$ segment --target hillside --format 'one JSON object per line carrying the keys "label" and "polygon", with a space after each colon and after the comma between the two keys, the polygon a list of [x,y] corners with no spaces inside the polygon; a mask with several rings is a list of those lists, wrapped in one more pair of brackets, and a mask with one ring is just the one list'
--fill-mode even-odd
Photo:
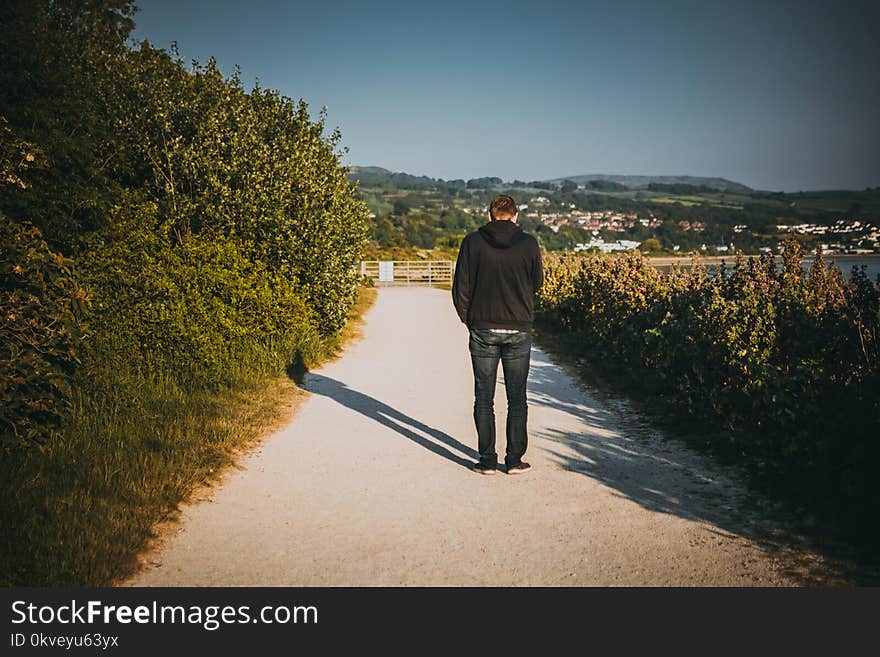
{"label": "hillside", "polygon": [[372,182],[393,181],[397,183],[434,185],[447,183],[441,179],[436,179],[426,176],[418,176],[402,172],[393,172],[385,168],[372,166],[365,166],[361,167],[353,165],[349,167],[349,172],[348,176],[350,180],[357,179],[366,182]]}
{"label": "hillside", "polygon": [[[722,178],[680,175],[676,176],[621,175],[603,174],[585,174],[526,183],[519,181],[501,183],[499,179],[485,178],[473,179],[477,181],[487,181],[485,187],[520,187],[533,186],[537,183],[558,185],[567,180],[583,185],[590,181],[600,181],[621,185],[628,190],[645,190],[650,185],[686,185],[695,188],[704,188],[703,191],[712,191],[741,194],[751,194],[754,190],[746,185]],[[391,181],[409,183],[420,183],[431,185],[457,183],[461,187],[464,180],[447,181],[441,178],[432,178],[424,175],[420,176],[403,172],[394,172],[383,167],[351,165],[348,178],[366,181]],[[496,185],[489,181],[499,181]]]}
{"label": "hillside", "polygon": [[621,184],[630,189],[641,189],[646,188],[651,184],[674,185],[687,185],[710,188],[720,192],[748,194],[755,190],[740,183],[721,178],[680,175],[676,176],[620,175],[598,174],[587,174],[553,179],[546,181],[552,183],[560,183],[566,179],[579,184],[597,180]]}

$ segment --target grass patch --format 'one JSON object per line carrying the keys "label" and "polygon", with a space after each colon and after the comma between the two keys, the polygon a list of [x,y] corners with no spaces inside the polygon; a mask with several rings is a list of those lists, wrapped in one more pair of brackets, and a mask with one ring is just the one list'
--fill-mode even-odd
{"label": "grass patch", "polygon": [[677,198],[671,198],[661,197],[659,198],[651,198],[650,201],[656,203],[661,203],[668,204],[677,203],[682,205],[688,207],[696,206],[702,203],[698,201],[691,201],[676,197]]}
{"label": "grass patch", "polygon": [[[69,419],[60,438],[43,449],[3,456],[0,516],[3,532],[0,542],[0,584],[39,586],[96,586],[112,584],[132,574],[138,566],[137,555],[149,545],[159,523],[174,518],[181,503],[189,499],[197,488],[214,483],[226,467],[289,417],[303,394],[281,368],[267,366],[273,361],[266,345],[253,344],[240,352],[244,362],[226,386],[214,389],[188,389],[179,385],[173,373],[124,371],[117,369],[78,382]],[[345,328],[326,343],[322,360],[337,358],[347,343],[360,336],[362,316],[376,299],[376,289],[362,288]]]}
{"label": "grass patch", "polygon": [[671,197],[654,197],[647,199],[650,202],[669,204],[677,203],[687,207],[693,207],[707,204],[715,207],[741,210],[744,207],[740,204],[710,196],[675,196]]}

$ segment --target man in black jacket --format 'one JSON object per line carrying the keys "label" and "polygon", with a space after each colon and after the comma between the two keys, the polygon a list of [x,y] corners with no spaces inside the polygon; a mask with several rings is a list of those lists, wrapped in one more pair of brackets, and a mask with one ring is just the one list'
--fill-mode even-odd
{"label": "man in black jacket", "polygon": [[511,196],[500,195],[493,200],[489,210],[489,222],[464,238],[458,255],[452,289],[453,302],[460,318],[469,328],[469,348],[473,366],[475,385],[474,418],[478,435],[479,462],[472,468],[480,474],[493,474],[496,470],[494,399],[498,362],[502,363],[508,406],[506,433],[507,439],[505,463],[508,474],[523,473],[531,467],[521,459],[527,448],[527,418],[526,385],[529,370],[534,297],[543,280],[541,253],[537,240],[516,225],[517,207]]}

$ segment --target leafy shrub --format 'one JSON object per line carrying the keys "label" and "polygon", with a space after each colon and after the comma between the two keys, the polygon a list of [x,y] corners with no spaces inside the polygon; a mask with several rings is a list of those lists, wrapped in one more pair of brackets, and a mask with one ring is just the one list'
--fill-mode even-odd
{"label": "leafy shrub", "polygon": [[[68,336],[90,372],[100,370],[112,377],[123,371],[162,370],[183,386],[221,386],[247,369],[283,371],[284,362],[319,354],[338,334],[356,297],[359,276],[356,269],[367,235],[367,208],[352,190],[338,156],[339,131],[325,134],[324,114],[313,120],[306,104],[258,87],[246,92],[237,73],[225,78],[213,61],[187,68],[177,54],[129,42],[134,5],[126,0],[75,0],[65,3],[12,0],[4,16],[5,37],[0,44],[0,108],[0,211],[39,228],[53,250],[76,264],[76,279],[94,302],[82,318],[82,336]],[[54,300],[35,294],[49,308],[29,307],[37,326],[56,328]],[[41,385],[59,391],[64,384],[54,369],[33,366],[31,374],[49,377]],[[32,418],[33,431],[42,420],[55,422],[61,407],[54,403]],[[3,245],[11,238],[11,225],[4,228]]]}
{"label": "leafy shrub", "polygon": [[70,261],[51,250],[36,227],[14,223],[0,213],[0,361],[0,444],[5,449],[40,443],[57,434],[69,392],[70,378],[76,364],[78,335],[76,313],[82,309],[84,295],[72,274]]}
{"label": "leafy shrub", "polygon": [[187,70],[164,52],[143,47],[129,54],[127,71],[134,91],[119,123],[132,152],[145,172],[145,189],[167,230],[180,241],[191,235],[234,238],[243,255],[298,285],[298,290],[315,312],[312,318],[320,332],[326,336],[340,329],[354,300],[358,275],[355,268],[367,238],[366,205],[355,197],[335,150],[341,135],[336,131],[325,137],[324,114],[312,121],[306,103],[293,101],[271,90],[258,88],[246,93],[237,74],[225,79],[213,62]]}
{"label": "leafy shrub", "polygon": [[314,352],[320,339],[314,326],[314,313],[295,289],[295,282],[283,279],[261,263],[245,259],[234,239],[193,234],[175,247],[160,228],[154,203],[131,203],[113,208],[108,228],[89,237],[79,261],[84,285],[91,291],[93,310],[86,323],[86,354],[114,367],[130,366],[167,369],[192,385],[220,385],[229,369],[236,369],[236,351],[242,344],[295,336],[294,347],[285,357],[293,359],[295,349]]}
{"label": "leafy shrub", "polygon": [[718,428],[709,435],[726,437],[725,450],[748,462],[758,473],[799,488],[802,498],[818,508],[832,503],[837,518],[857,533],[877,532],[860,521],[860,513],[880,511],[880,497],[872,480],[873,463],[880,454],[880,283],[871,282],[863,270],[856,269],[848,281],[841,271],[817,256],[809,270],[803,267],[803,250],[795,240],[786,245],[781,269],[770,255],[746,261],[739,256],[732,268],[709,270],[695,262],[691,268],[661,273],[635,252],[617,257],[548,254],[545,281],[537,302],[538,321],[547,327],[577,335],[597,365],[611,360],[618,374],[664,398],[668,404]]}

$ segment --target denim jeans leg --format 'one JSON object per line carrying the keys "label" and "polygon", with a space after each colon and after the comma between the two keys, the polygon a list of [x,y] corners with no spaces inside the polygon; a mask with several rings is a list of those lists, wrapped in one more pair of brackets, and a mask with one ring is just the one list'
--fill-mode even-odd
{"label": "denim jeans leg", "polygon": [[501,357],[508,405],[506,431],[507,445],[505,464],[509,466],[520,462],[528,447],[527,426],[527,382],[530,363],[531,336],[528,331],[510,335],[509,339],[501,347]]}
{"label": "denim jeans leg", "polygon": [[478,449],[481,463],[491,466],[497,465],[495,416],[494,415],[494,399],[498,365],[501,350],[497,344],[491,344],[492,338],[477,330],[471,330],[469,345],[474,375],[474,420],[478,437]]}

